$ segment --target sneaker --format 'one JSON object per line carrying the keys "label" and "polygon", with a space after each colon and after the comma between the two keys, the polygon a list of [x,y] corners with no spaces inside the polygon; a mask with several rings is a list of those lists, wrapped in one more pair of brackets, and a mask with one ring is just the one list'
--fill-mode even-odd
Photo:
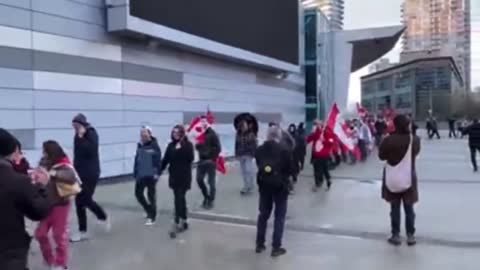
{"label": "sneaker", "polygon": [[207,209],[208,209],[209,204],[209,200],[205,198],[203,201],[202,206],[202,208]]}
{"label": "sneaker", "polygon": [[251,190],[249,189],[242,189],[240,192],[240,194],[246,196],[244,195],[249,195],[251,192]]}
{"label": "sneaker", "polygon": [[393,235],[388,239],[388,243],[389,243],[395,246],[400,246],[401,244],[401,240],[399,235]]}
{"label": "sneaker", "polygon": [[283,255],[287,253],[286,249],[282,248],[276,248],[272,250],[271,255],[273,257],[278,257]]}
{"label": "sneaker", "polygon": [[329,179],[327,182],[327,185],[326,190],[329,191],[331,187],[332,183]]}
{"label": "sneaker", "polygon": [[255,251],[258,255],[259,254],[265,251],[266,250],[266,246],[264,245],[257,245]]}
{"label": "sneaker", "polygon": [[408,236],[407,237],[407,244],[408,246],[412,246],[416,245],[417,242],[415,237],[414,235],[410,235]]}
{"label": "sneaker", "polygon": [[147,226],[151,226],[155,225],[156,221],[154,219],[148,218],[145,224]]}
{"label": "sneaker", "polygon": [[214,208],[214,202],[215,201],[209,200],[207,204],[207,209],[210,210]]}
{"label": "sneaker", "polygon": [[317,192],[319,187],[316,185],[315,184],[312,188],[313,193],[314,192]]}
{"label": "sneaker", "polygon": [[68,268],[67,267],[59,266],[54,266],[49,269],[54,270],[67,270]]}
{"label": "sneaker", "polygon": [[104,227],[105,232],[109,233],[111,231],[111,227],[112,227],[111,221],[109,217],[108,216],[106,220],[100,220],[98,223],[102,226]]}
{"label": "sneaker", "polygon": [[86,232],[78,232],[70,237],[70,242],[74,243],[79,242],[85,241],[89,239],[88,233]]}

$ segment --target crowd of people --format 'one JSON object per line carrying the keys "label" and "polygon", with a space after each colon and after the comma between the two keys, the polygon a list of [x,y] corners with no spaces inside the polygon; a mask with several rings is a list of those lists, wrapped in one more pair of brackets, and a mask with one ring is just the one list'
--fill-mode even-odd
{"label": "crowd of people", "polygon": [[[311,144],[311,159],[314,175],[312,191],[317,192],[325,183],[327,192],[332,186],[330,171],[343,162],[352,164],[366,160],[374,146],[378,146],[379,158],[386,162],[383,180],[382,196],[391,206],[392,237],[388,241],[395,245],[400,244],[400,210],[402,201],[406,216],[407,240],[408,245],[415,245],[415,214],[413,206],[418,200],[417,180],[415,170],[415,159],[420,151],[420,140],[415,134],[416,126],[407,115],[398,115],[392,118],[366,116],[343,122],[343,130],[355,144],[356,151],[347,148],[331,127],[318,120],[314,124],[311,132],[306,131],[303,123],[289,125],[285,131],[278,123],[273,122],[268,125],[265,141],[260,145],[258,137],[258,123],[253,115],[247,115],[235,121],[236,135],[235,152],[243,179],[243,187],[240,192],[243,197],[251,194],[258,185],[259,197],[259,212],[257,224],[256,253],[265,251],[267,223],[273,210],[275,218],[271,256],[276,257],[286,253],[282,241],[289,194],[293,195],[299,174],[304,168],[307,155],[307,145]],[[100,175],[99,144],[98,133],[83,114],[78,114],[72,121],[74,133],[73,163],[58,142],[51,140],[43,143],[43,155],[36,166],[31,166],[22,153],[20,142],[5,129],[0,130],[0,208],[6,215],[0,222],[0,270],[26,270],[30,237],[25,231],[25,218],[39,222],[33,236],[39,243],[45,264],[52,269],[67,269],[69,262],[68,254],[69,243],[89,240],[86,209],[93,213],[108,232],[111,227],[109,215],[93,198]],[[134,195],[145,212],[146,226],[155,225],[157,216],[156,197],[156,185],[161,175],[168,169],[168,184],[173,193],[174,221],[169,233],[172,238],[189,229],[186,193],[191,189],[194,152],[198,153],[196,180],[204,198],[202,205],[207,211],[215,206],[217,161],[222,150],[218,135],[209,123],[207,116],[202,116],[199,124],[203,132],[200,140],[191,141],[183,125],[174,126],[170,135],[170,141],[163,156],[161,148],[150,127],[141,127],[133,169],[135,184]],[[468,134],[474,169],[478,170],[475,157],[480,148],[480,123],[475,120],[472,124],[463,128],[462,133]],[[77,232],[68,237],[68,215],[74,201],[79,226]],[[51,244],[48,235],[51,230],[55,249]]]}

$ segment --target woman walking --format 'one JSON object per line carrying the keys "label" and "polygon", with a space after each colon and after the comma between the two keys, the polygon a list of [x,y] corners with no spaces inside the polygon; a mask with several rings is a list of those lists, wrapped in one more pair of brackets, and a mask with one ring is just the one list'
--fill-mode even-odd
{"label": "woman walking", "polygon": [[410,129],[410,121],[405,115],[399,115],[394,118],[395,131],[383,140],[379,148],[379,158],[386,162],[383,175],[382,196],[391,206],[391,229],[392,235],[388,242],[393,245],[401,245],[400,233],[401,211],[402,201],[406,217],[407,245],[416,245],[415,232],[415,218],[414,205],[418,200],[417,176],[415,166],[415,160],[420,151],[420,139],[416,135],[412,135]]}
{"label": "woman walking", "polygon": [[[156,185],[160,174],[161,164],[161,151],[156,138],[152,134],[152,130],[146,126],[141,129],[140,136],[140,141],[137,146],[137,148],[134,165],[134,178],[136,179],[135,188],[135,195],[139,203],[145,211],[147,220],[145,224],[147,226],[151,226],[155,224],[157,214],[156,199]],[[145,188],[147,190],[148,202],[145,196]]]}
{"label": "woman walking", "polygon": [[[39,242],[44,261],[52,269],[58,270],[63,269],[67,269],[68,263],[68,247],[69,243],[67,233],[68,218],[71,204],[72,197],[80,192],[79,178],[66,154],[60,145],[54,141],[46,141],[43,145],[43,155],[39,168],[32,173],[32,179],[38,173],[47,172],[50,177],[50,181],[48,185],[48,190],[53,196],[55,205],[48,216],[40,222],[35,232],[35,237]],[[48,235],[52,229],[53,239],[56,245],[54,253]]]}
{"label": "woman walking", "polygon": [[243,195],[251,194],[254,189],[255,181],[255,177],[256,171],[254,163],[254,158],[255,152],[257,148],[257,138],[253,130],[249,128],[247,123],[245,120],[241,121],[237,130],[235,145],[235,155],[239,161],[242,175],[244,183],[244,188],[239,192]]}
{"label": "woman walking", "polygon": [[176,125],[171,132],[171,141],[168,145],[164,158],[161,165],[161,173],[168,167],[169,177],[169,186],[172,190],[174,195],[174,223],[170,232],[170,236],[174,238],[178,232],[182,232],[188,229],[187,216],[187,209],[186,194],[191,187],[192,177],[192,165],[194,158],[194,150],[193,145],[186,136],[184,127],[180,125]]}

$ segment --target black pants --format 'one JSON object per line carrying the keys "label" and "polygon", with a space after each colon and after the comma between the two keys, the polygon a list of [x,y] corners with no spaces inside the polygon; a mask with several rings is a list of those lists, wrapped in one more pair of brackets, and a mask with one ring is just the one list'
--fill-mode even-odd
{"label": "black pants", "polygon": [[100,220],[104,221],[108,218],[105,212],[93,199],[93,196],[95,192],[96,186],[98,181],[98,177],[90,179],[81,179],[83,184],[82,185],[82,191],[77,195],[75,199],[76,207],[76,211],[79,224],[79,232],[87,232],[87,218],[86,209],[88,209]]}
{"label": "black pants", "polygon": [[304,168],[305,160],[305,155],[302,154],[300,157],[299,164],[300,162],[300,170],[301,172]]}
{"label": "black pants", "polygon": [[361,161],[366,161],[368,153],[367,150],[367,144],[365,140],[358,139],[358,145],[361,155]]}
{"label": "black pants", "polygon": [[480,146],[474,146],[470,145],[469,148],[470,146],[471,159],[472,165],[475,170],[478,170],[477,160],[476,159],[477,151],[480,152]]}
{"label": "black pants", "polygon": [[314,158],[313,160],[314,176],[315,180],[315,184],[318,188],[319,187],[323,184],[324,178],[325,177],[328,183],[329,182],[330,182],[331,177],[328,168],[329,157],[324,157],[326,158]]}
{"label": "black pants", "polygon": [[[391,203],[391,211],[390,215],[391,219],[391,229],[392,235],[400,235],[401,211],[401,207],[402,201]],[[403,203],[405,214],[405,222],[407,235],[413,236],[415,233],[415,214],[413,205]]]}
{"label": "black pants", "polygon": [[[200,188],[205,200],[214,202],[216,195],[216,163],[211,160],[204,160],[199,162],[197,167],[196,178],[199,188]],[[204,180],[205,176],[207,176],[208,180],[209,189],[208,190]]]}
{"label": "black pants", "polygon": [[19,249],[17,250],[9,250],[0,254],[0,269],[3,270],[27,270],[28,264],[28,253],[29,249]]}
{"label": "black pants", "polygon": [[440,135],[438,131],[438,129],[431,129],[428,131],[428,135],[429,139],[431,139],[435,136],[438,138],[436,139],[440,139]]}
{"label": "black pants", "polygon": [[457,135],[455,129],[456,128],[450,127],[449,132],[449,138],[453,138],[451,137],[457,138]]}
{"label": "black pants", "polygon": [[282,241],[286,216],[288,200],[288,193],[283,191],[275,192],[269,192],[261,191],[259,199],[259,214],[257,222],[257,233],[256,242],[257,246],[264,246],[266,240],[267,224],[274,206],[275,206],[274,217],[274,226],[273,239],[272,244],[273,248],[280,248],[282,245]]}
{"label": "black pants", "polygon": [[[136,181],[135,188],[135,195],[138,202],[142,206],[146,213],[148,218],[155,220],[157,215],[156,194],[156,186],[157,180],[152,177],[147,177]],[[148,201],[145,197],[145,189],[147,189],[147,193]]]}
{"label": "black pants", "polygon": [[175,189],[173,190],[174,194],[174,203],[175,221],[177,224],[182,220],[187,220],[187,216],[188,212],[187,207],[186,196],[187,190],[183,189],[179,188],[181,189]]}

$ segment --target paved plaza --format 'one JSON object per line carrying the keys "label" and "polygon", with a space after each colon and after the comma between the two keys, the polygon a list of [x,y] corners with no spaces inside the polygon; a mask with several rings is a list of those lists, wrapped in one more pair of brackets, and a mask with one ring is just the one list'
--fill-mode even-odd
{"label": "paved plaza", "polygon": [[[218,269],[363,269],[367,270],[400,269],[436,270],[449,269],[478,269],[477,255],[480,251],[480,218],[476,215],[480,199],[480,174],[474,174],[470,166],[466,140],[443,139],[430,141],[423,139],[421,155],[417,164],[419,179],[420,202],[417,206],[417,231],[419,243],[416,247],[393,247],[385,243],[389,233],[389,206],[380,199],[380,178],[382,165],[374,155],[366,163],[353,166],[344,165],[334,171],[334,184],[330,192],[311,193],[313,179],[311,167],[307,167],[300,178],[295,195],[290,199],[287,226],[284,242],[288,255],[276,259],[254,253],[255,223],[257,212],[257,194],[242,198],[239,193],[243,182],[234,164],[227,175],[218,177],[218,197],[215,210],[205,211],[200,208],[201,194],[195,184],[188,197],[191,214],[191,229],[175,240],[168,239],[168,230],[170,226],[173,200],[166,183],[167,176],[163,176],[158,186],[158,204],[161,214],[155,227],[148,228],[144,226],[143,213],[133,195],[133,181],[99,187],[96,198],[113,216],[113,230],[109,235],[101,231],[91,218],[93,239],[87,242],[72,245],[72,258],[71,269],[90,270],[164,269],[168,270],[183,269],[213,270]],[[33,270],[42,269],[38,248],[33,246],[31,264]],[[72,229],[76,222],[72,217]]]}

